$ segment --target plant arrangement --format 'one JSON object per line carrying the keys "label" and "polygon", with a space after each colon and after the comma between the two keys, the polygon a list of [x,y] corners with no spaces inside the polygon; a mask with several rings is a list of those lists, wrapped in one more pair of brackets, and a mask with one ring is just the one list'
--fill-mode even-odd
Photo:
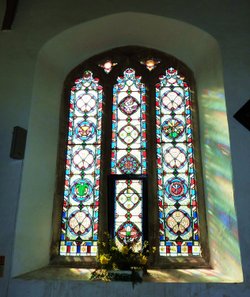
{"label": "plant arrangement", "polygon": [[125,244],[119,247],[116,245],[115,240],[111,238],[108,234],[105,233],[104,240],[98,242],[98,254],[97,259],[98,267],[92,272],[91,277],[92,280],[99,279],[106,281],[115,280],[130,281],[134,284],[142,281],[142,274],[147,273],[147,267],[149,256],[156,251],[156,247],[150,248],[148,242],[144,241],[143,247],[138,251],[137,245],[130,241],[129,238],[125,241]]}

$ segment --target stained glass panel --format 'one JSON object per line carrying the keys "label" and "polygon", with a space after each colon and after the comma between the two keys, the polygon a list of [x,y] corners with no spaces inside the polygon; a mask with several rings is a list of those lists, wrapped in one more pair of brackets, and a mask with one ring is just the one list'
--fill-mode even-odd
{"label": "stained glass panel", "polygon": [[[111,173],[121,175],[140,174],[146,174],[146,105],[145,86],[141,82],[141,78],[135,75],[135,71],[129,68],[124,71],[124,76],[117,79],[117,83],[113,89],[112,129],[112,140]],[[136,244],[139,249],[142,245],[142,235],[143,231],[142,216],[142,207],[143,203],[142,190],[142,181],[138,180],[133,180],[129,179],[116,181],[115,188],[115,206],[114,233],[117,244],[120,245],[130,241]]]}
{"label": "stained glass panel", "polygon": [[189,87],[173,68],[169,68],[166,72],[166,75],[160,77],[160,81],[156,86],[156,121],[157,143],[158,184],[159,217],[160,221],[160,256],[177,256],[200,255],[199,231],[198,226],[197,201],[197,194],[195,184],[194,154],[192,124],[191,105],[191,99]]}
{"label": "stained glass panel", "polygon": [[98,83],[98,79],[94,79],[90,71],[86,71],[82,78],[76,80],[74,85],[71,90],[69,115],[68,138],[68,143],[66,157],[66,164],[63,211],[62,216],[62,223],[60,247],[60,255],[66,256],[93,256],[97,255],[98,225],[99,190],[100,170],[101,142],[101,130],[103,93],[102,88]]}
{"label": "stained glass panel", "polygon": [[136,76],[133,69],[130,68],[124,71],[124,77],[118,77],[117,82],[113,89],[113,102],[112,125],[112,151],[111,174],[146,174],[146,105],[145,86],[141,82],[141,78]]}
{"label": "stained glass panel", "polygon": [[142,228],[143,224],[142,219],[142,212],[143,214],[142,203],[143,184],[142,180],[134,180],[129,179],[125,180],[115,180],[115,224],[114,231],[115,235],[115,240],[118,247],[130,242],[133,242],[134,246],[137,250],[140,250],[142,246]]}

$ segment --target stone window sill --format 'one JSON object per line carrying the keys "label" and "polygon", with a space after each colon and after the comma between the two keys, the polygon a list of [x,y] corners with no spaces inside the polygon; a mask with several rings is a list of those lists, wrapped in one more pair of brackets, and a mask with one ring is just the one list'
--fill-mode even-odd
{"label": "stone window sill", "polygon": [[[195,283],[199,282],[220,283],[239,283],[243,281],[242,278],[232,277],[223,275],[222,273],[213,269],[163,269],[159,270],[153,269],[148,269],[148,275],[143,277],[143,282],[166,283]],[[88,282],[89,280],[92,269],[76,268],[48,266],[19,276],[15,279],[30,280],[45,280],[76,281],[84,281]]]}

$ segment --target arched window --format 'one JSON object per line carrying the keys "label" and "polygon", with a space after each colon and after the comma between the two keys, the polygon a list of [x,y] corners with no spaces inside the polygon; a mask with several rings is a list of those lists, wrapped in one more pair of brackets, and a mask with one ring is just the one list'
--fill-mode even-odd
{"label": "arched window", "polygon": [[[184,64],[172,57],[157,51],[136,47],[127,47],[110,51],[94,57],[80,65],[70,73],[65,82],[65,91],[62,109],[62,122],[60,134],[59,153],[58,165],[59,169],[58,185],[61,189],[63,204],[56,209],[62,208],[61,224],[54,234],[52,256],[82,256],[90,262],[97,253],[97,241],[106,230],[115,238],[117,245],[122,245],[129,241],[136,243],[138,251],[145,239],[159,248],[153,264],[159,266],[174,262],[185,263],[189,260],[177,260],[186,258],[192,259],[192,264],[202,266],[207,261],[203,261],[206,242],[204,206],[202,191],[201,169],[199,165],[199,145],[197,139],[197,115],[193,93],[195,88],[192,73]],[[68,257],[70,262],[76,257]]]}

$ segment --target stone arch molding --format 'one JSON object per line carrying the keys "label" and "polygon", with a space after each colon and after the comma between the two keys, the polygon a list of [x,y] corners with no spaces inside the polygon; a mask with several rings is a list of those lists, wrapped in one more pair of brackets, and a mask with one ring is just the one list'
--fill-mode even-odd
{"label": "stone arch molding", "polygon": [[[203,163],[205,193],[206,197],[209,244],[212,251],[216,249],[216,253],[211,253],[211,270],[179,270],[177,280],[190,281],[190,276],[193,281],[206,281],[241,282],[242,278],[240,255],[237,234],[231,230],[237,230],[237,220],[231,220],[229,225],[224,225],[216,214],[218,210],[214,202],[220,190],[220,197],[226,197],[227,204],[224,217],[235,217],[232,183],[228,128],[226,113],[221,61],[219,48],[215,39],[207,33],[198,28],[186,23],[173,19],[142,13],[126,12],[110,15],[83,23],[66,30],[46,42],[39,52],[34,78],[32,100],[29,123],[28,136],[16,228],[12,269],[12,275],[16,276],[46,266],[49,262],[53,200],[56,174],[56,168],[59,116],[62,88],[65,77],[73,68],[91,56],[113,48],[128,45],[144,46],[162,51],[174,56],[184,62],[193,70],[197,86],[197,96],[199,107],[202,155]],[[216,133],[223,135],[224,144],[228,149],[228,155],[226,161],[227,174],[224,180],[215,171],[218,140],[207,142],[212,139],[207,130],[214,129]],[[220,116],[211,121],[214,111],[210,104],[220,104]],[[162,281],[175,280],[168,276],[169,272],[162,274]],[[219,236],[212,235],[215,227]],[[219,184],[219,189],[213,188],[214,183]],[[226,241],[228,245],[223,244],[226,238],[231,238]],[[228,258],[233,260],[228,266]],[[210,159],[215,163],[211,164]],[[222,186],[226,183],[227,187]]]}

